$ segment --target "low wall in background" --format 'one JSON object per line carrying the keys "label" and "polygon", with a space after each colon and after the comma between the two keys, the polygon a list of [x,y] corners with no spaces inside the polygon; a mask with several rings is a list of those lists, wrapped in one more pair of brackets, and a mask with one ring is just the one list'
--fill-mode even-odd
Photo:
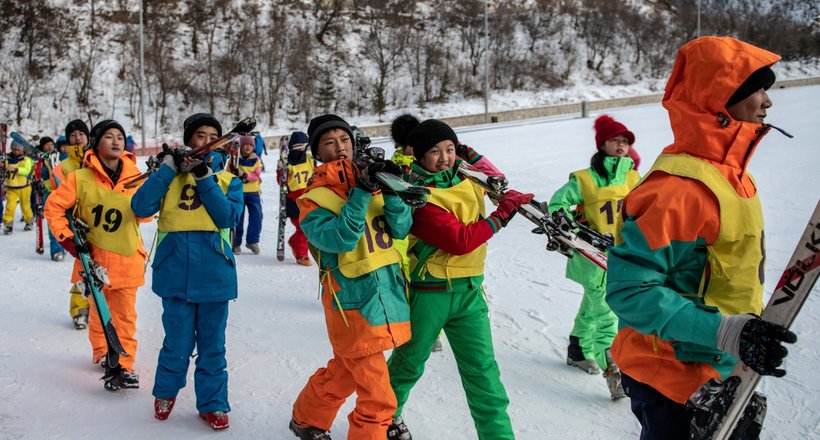
{"label": "low wall in background", "polygon": [[[588,112],[621,107],[655,103],[660,103],[663,93],[637,96],[585,102],[579,102],[524,109],[495,112],[489,112],[488,117],[491,123],[495,123],[571,114],[577,113],[581,117],[588,117]],[[480,125],[485,123],[485,114],[477,114],[452,117],[439,118],[453,127]],[[774,87],[779,88],[799,87],[820,84],[820,77],[807,78],[778,81]],[[389,136],[390,123],[359,127],[370,137],[382,137]],[[287,132],[264,137],[269,152],[278,149],[279,139],[284,135],[291,135]],[[161,150],[161,142],[149,144],[144,148],[135,150],[136,155],[153,155]]]}

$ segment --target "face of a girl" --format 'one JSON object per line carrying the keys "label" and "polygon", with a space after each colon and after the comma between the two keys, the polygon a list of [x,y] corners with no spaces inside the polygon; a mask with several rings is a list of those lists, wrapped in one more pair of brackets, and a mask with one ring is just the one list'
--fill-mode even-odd
{"label": "face of a girl", "polygon": [[250,155],[254,150],[255,149],[255,145],[248,143],[246,143],[241,146],[241,154],[246,157]]}
{"label": "face of a girl", "polygon": [[432,148],[425,153],[423,157],[419,160],[419,164],[428,172],[435,173],[452,168],[456,159],[455,146],[451,140],[444,140],[439,142]]}
{"label": "face of a girl", "polygon": [[323,162],[329,162],[339,160],[352,159],[353,146],[350,134],[345,130],[338,128],[332,128],[323,133],[320,137],[317,148],[317,158]]}
{"label": "face of a girl", "polygon": [[119,158],[123,154],[125,143],[125,136],[119,129],[111,128],[106,131],[102,136],[97,145],[97,152],[102,159],[111,160]]}
{"label": "face of a girl", "polygon": [[603,149],[607,156],[618,157],[624,157],[628,154],[630,146],[628,138],[624,135],[619,135],[611,139],[609,139],[604,142]]}

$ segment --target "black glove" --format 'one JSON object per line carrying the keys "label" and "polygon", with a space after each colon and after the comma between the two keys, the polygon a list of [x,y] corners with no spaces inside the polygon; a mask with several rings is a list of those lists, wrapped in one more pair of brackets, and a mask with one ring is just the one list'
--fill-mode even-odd
{"label": "black glove", "polygon": [[191,173],[193,174],[195,178],[200,179],[206,177],[211,170],[208,166],[204,161],[201,161],[191,169]]}
{"label": "black glove", "polygon": [[391,160],[384,160],[384,167],[382,171],[400,177],[404,175],[404,169],[400,166]]}
{"label": "black glove", "polygon": [[364,167],[356,178],[356,183],[359,188],[371,193],[379,189],[378,182],[375,177],[376,172],[383,170],[385,166],[385,161],[375,161]]}
{"label": "black glove", "polygon": [[780,377],[785,375],[785,370],[777,368],[781,365],[789,351],[781,343],[794,343],[797,339],[796,335],[784,327],[750,315],[722,315],[718,329],[717,340],[717,347],[737,357],[745,364],[759,374]]}
{"label": "black glove", "polygon": [[771,375],[777,377],[783,377],[787,371],[778,368],[789,351],[781,343],[794,343],[797,339],[797,335],[782,326],[756,318],[749,321],[744,325],[740,335],[739,354],[740,359],[748,366],[761,375]]}

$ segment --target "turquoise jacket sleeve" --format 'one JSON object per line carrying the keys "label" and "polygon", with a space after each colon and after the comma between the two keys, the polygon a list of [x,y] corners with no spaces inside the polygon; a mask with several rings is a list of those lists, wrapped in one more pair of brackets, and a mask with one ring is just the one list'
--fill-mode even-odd
{"label": "turquoise jacket sleeve", "polygon": [[565,184],[554,193],[549,202],[548,209],[550,214],[562,208],[570,217],[572,211],[571,207],[583,203],[583,199],[581,191],[580,185],[574,175],[571,175],[568,182]]}
{"label": "turquoise jacket sleeve", "polygon": [[696,343],[694,344],[715,348],[719,315],[717,309],[703,305],[696,295],[705,258],[705,252],[697,251],[705,245],[701,239],[691,242],[674,241],[666,246],[652,250],[634,218],[627,218],[621,231],[624,242],[609,250],[608,263],[607,302],[619,318],[621,327],[628,326],[645,335],[658,335],[662,340]]}
{"label": "turquoise jacket sleeve", "polygon": [[160,208],[162,200],[167,192],[170,185],[176,174],[174,170],[168,165],[162,165],[157,171],[150,175],[144,183],[137,190],[132,197],[131,202],[132,211],[139,217],[148,217],[152,216],[158,212]]}
{"label": "turquoise jacket sleeve", "polygon": [[410,207],[406,204],[396,195],[385,195],[384,198],[385,203],[384,208],[387,223],[392,233],[393,238],[398,239],[404,239],[409,233],[412,223],[412,216]]}
{"label": "turquoise jacket sleeve", "polygon": [[300,224],[309,242],[319,250],[329,253],[349,252],[353,250],[365,231],[365,217],[371,194],[359,188],[353,188],[348,201],[342,207],[338,216],[325,208],[318,208],[305,215]]}

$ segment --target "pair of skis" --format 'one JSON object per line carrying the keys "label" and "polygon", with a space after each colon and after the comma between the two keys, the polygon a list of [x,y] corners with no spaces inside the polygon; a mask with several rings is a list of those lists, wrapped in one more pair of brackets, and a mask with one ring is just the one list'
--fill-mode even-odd
{"label": "pair of skis", "polygon": [[90,254],[89,245],[86,237],[90,227],[80,219],[76,219],[70,209],[66,214],[69,226],[74,236],[74,241],[82,268],[81,275],[84,279],[82,283],[84,294],[93,297],[96,310],[100,319],[107,346],[107,350],[105,362],[106,370],[103,380],[109,380],[118,374],[120,370],[119,363],[120,356],[129,356],[123,347],[117,335],[105,297],[102,290],[104,285],[108,284],[107,274],[104,268],[94,262]]}
{"label": "pair of skis", "polygon": [[42,152],[27,140],[23,135],[18,132],[12,132],[10,135],[12,141],[24,147],[31,158],[35,161],[33,169],[33,178],[31,181],[32,191],[34,195],[35,233],[35,250],[37,254],[44,254],[44,249],[43,205],[45,198],[45,189],[42,170],[46,160],[50,160],[48,156],[57,154],[55,153],[49,154]]}
{"label": "pair of skis", "polygon": [[287,219],[286,203],[288,194],[287,175],[289,149],[287,143],[280,141],[279,151],[280,157],[277,166],[277,176],[279,180],[280,189],[279,194],[279,209],[277,235],[277,261],[284,261],[285,257],[285,235]]}
{"label": "pair of skis", "polygon": [[[559,211],[550,215],[545,212],[543,203],[534,200],[529,204],[519,207],[517,212],[536,225],[533,233],[545,234],[548,240],[547,249],[553,251],[557,251],[570,258],[577,254],[605,270],[607,269],[607,258],[606,251],[614,244],[611,236],[601,234],[583,225],[578,224],[570,220]],[[476,183],[484,189],[492,201],[497,204],[507,189],[507,181],[503,178],[488,176],[474,169],[462,161],[459,171],[461,175]]]}

